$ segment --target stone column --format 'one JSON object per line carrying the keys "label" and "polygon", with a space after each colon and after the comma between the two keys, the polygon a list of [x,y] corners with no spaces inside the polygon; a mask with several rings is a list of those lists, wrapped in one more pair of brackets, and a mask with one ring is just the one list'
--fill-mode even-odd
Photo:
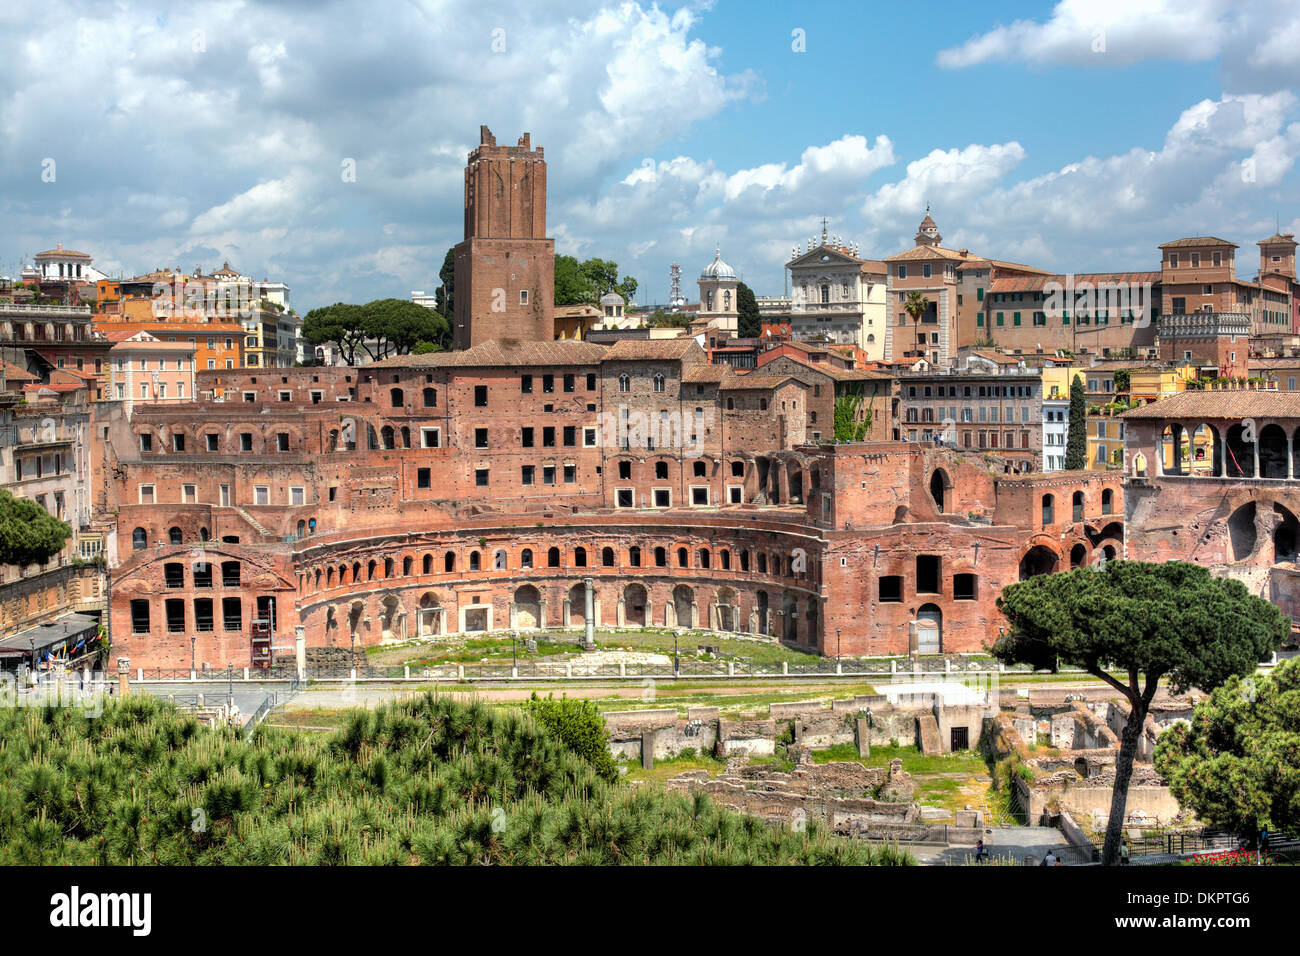
{"label": "stone column", "polygon": [[125,698],[129,693],[129,684],[130,662],[128,657],[120,657],[117,659],[118,665],[118,680],[119,698]]}
{"label": "stone column", "polygon": [[621,593],[617,600],[616,613],[616,626],[621,627],[626,626],[626,604],[625,597]]}
{"label": "stone column", "polygon": [[508,622],[509,628],[513,630],[518,628],[518,606],[516,602],[511,602],[508,607]]}
{"label": "stone column", "polygon": [[539,618],[537,625],[539,629],[546,628],[549,622],[548,613],[548,603],[544,594],[540,596],[539,605]]}
{"label": "stone column", "polygon": [[757,610],[751,610],[748,621],[749,621],[748,632],[752,634],[758,633],[759,627],[758,615]]}
{"label": "stone column", "polygon": [[674,602],[670,600],[665,604],[665,611],[664,626],[668,628],[672,628],[677,626],[675,606]]}
{"label": "stone column", "polygon": [[584,643],[586,647],[594,646],[595,591],[593,578],[584,578],[585,594],[584,635]]}
{"label": "stone column", "polygon": [[297,625],[295,628],[295,658],[297,678],[301,681],[305,680],[305,625]]}
{"label": "stone column", "polygon": [[566,596],[562,601],[562,623],[565,628],[571,627],[571,600]]}

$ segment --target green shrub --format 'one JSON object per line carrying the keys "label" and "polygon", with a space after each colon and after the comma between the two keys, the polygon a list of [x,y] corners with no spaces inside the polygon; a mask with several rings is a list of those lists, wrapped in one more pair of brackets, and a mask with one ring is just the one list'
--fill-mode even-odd
{"label": "green shrub", "polygon": [[529,710],[537,721],[569,750],[588,762],[604,780],[615,780],[617,772],[608,748],[608,731],[604,719],[593,701],[567,698],[555,698],[553,694],[541,699],[534,691],[529,700]]}

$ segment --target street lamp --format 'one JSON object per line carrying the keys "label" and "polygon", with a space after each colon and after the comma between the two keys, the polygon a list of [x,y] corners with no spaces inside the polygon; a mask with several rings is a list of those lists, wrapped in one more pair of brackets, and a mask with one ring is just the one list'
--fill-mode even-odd
{"label": "street lamp", "polygon": [[836,631],[837,637],[837,666],[840,662],[841,640],[841,629],[837,627]]}
{"label": "street lamp", "polygon": [[196,635],[191,635],[191,671],[193,672],[196,668]]}
{"label": "street lamp", "polygon": [[515,631],[511,631],[510,633],[512,644],[512,674],[517,668],[517,658],[516,647],[517,635]]}
{"label": "street lamp", "polygon": [[674,648],[673,667],[674,677],[679,677],[678,638],[680,633],[678,629],[674,629]]}

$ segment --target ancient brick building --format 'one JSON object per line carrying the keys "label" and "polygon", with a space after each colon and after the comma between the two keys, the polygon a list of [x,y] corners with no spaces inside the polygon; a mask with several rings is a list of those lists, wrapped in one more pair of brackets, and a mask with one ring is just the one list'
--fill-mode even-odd
{"label": "ancient brick building", "polygon": [[[403,357],[364,367],[201,372],[200,402],[141,407],[108,437],[119,532],[111,614],[114,648],[144,667],[247,666],[251,621],[271,621],[277,647],[289,647],[300,624],[309,648],[358,648],[405,637],[515,628],[582,626],[589,612],[600,626],[694,627],[767,633],[825,654],[975,651],[997,631],[997,589],[1023,575],[1080,564],[1121,541],[1116,480],[1078,473],[1008,479],[982,459],[915,443],[813,444],[807,442],[808,386],[790,377],[710,366],[694,341],[622,342],[610,348],[582,342],[486,343],[463,352]],[[229,400],[207,397],[219,383]]]}
{"label": "ancient brick building", "polygon": [[1217,573],[1242,580],[1253,593],[1275,602],[1286,614],[1300,618],[1300,580],[1295,566],[1300,528],[1300,393],[1274,390],[1233,389],[1184,392],[1126,413],[1125,522],[1130,531],[1126,557],[1157,561],[1182,560],[1203,564]]}

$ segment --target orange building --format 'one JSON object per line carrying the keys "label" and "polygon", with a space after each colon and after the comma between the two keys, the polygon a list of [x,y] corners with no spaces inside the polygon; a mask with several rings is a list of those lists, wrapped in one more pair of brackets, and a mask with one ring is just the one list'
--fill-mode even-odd
{"label": "orange building", "polygon": [[[131,332],[147,331],[161,341],[187,343],[195,348],[195,371],[236,369],[244,366],[244,346],[246,333],[237,315],[210,310],[206,301],[198,308],[184,300],[183,291],[192,278],[179,273],[160,270],[128,280],[101,280],[98,284],[98,299],[95,311],[95,324],[102,332],[111,329]],[[161,283],[169,289],[165,296],[155,295],[155,287]]]}

